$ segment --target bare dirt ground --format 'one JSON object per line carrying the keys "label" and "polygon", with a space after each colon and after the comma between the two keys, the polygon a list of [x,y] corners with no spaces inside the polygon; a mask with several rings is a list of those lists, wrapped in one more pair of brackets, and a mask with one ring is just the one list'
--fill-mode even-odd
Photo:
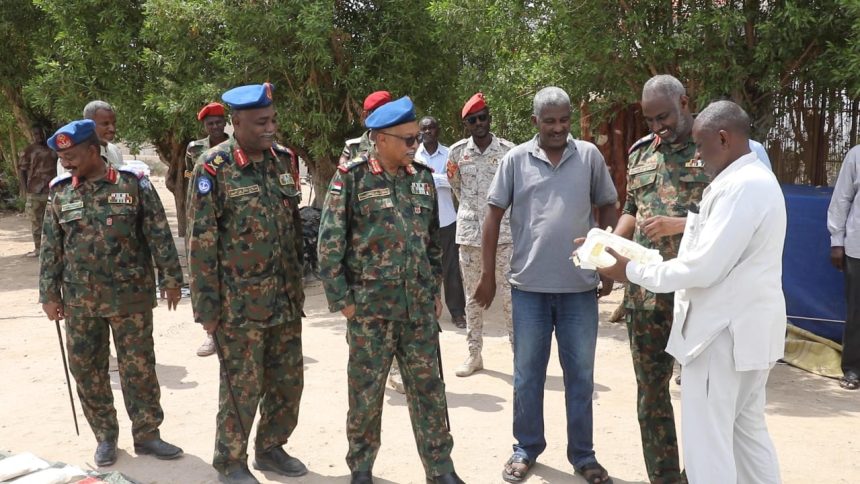
{"label": "bare dirt ground", "polygon": [[[38,261],[22,255],[33,248],[26,217],[6,213],[0,219],[0,450],[15,453],[28,451],[47,459],[92,468],[95,441],[77,404],[81,436],[74,433],[54,324],[45,318],[38,304]],[[218,380],[218,359],[197,357],[194,352],[203,339],[203,330],[192,322],[190,302],[184,298],[176,312],[168,312],[164,303],[155,309],[155,342],[164,411],[163,437],[185,448],[185,457],[168,463],[134,453],[116,371],[111,374],[121,428],[119,460],[112,468],[142,483],[203,483],[217,480],[210,464],[213,449]],[[780,364],[771,373],[767,408],[769,425],[780,459],[785,483],[825,482],[860,483],[860,392],[841,391],[835,382]],[[468,378],[456,378],[452,371],[466,355],[464,330],[455,329],[445,313],[441,338],[454,443],[453,457],[458,474],[470,483],[501,483],[500,471],[511,450],[512,358],[497,312],[487,317],[484,359],[486,370]],[[328,313],[320,286],[309,287],[304,324],[305,385],[298,427],[287,446],[288,452],[303,459],[311,473],[296,480],[254,471],[263,482],[347,483],[349,472],[345,464],[346,374],[347,350],[342,316]],[[601,318],[596,360],[594,406],[595,421],[594,438],[597,455],[619,484],[646,482],[635,409],[636,390],[624,326],[606,322],[622,293],[618,289],[600,305]],[[425,481],[413,439],[404,397],[388,389],[385,396],[382,447],[374,469],[377,483],[421,483]],[[545,408],[548,447],[531,474],[528,483],[582,483],[565,458],[565,421],[562,377],[557,358],[552,356],[548,373]],[[159,188],[171,221],[175,216],[172,195]],[[673,384],[672,394],[679,417],[679,387]],[[163,187],[163,179],[153,179],[155,186]]]}

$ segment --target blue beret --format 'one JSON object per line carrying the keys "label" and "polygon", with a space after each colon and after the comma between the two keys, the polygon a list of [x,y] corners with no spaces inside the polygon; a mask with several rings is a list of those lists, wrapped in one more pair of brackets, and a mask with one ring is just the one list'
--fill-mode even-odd
{"label": "blue beret", "polygon": [[413,103],[409,97],[405,96],[397,100],[387,103],[374,110],[372,114],[365,120],[366,127],[370,129],[381,129],[405,123],[416,119]]}
{"label": "blue beret", "polygon": [[233,110],[253,109],[266,107],[271,105],[273,101],[272,92],[274,88],[273,84],[267,82],[262,84],[248,85],[237,87],[229,90],[222,94],[221,99]]}
{"label": "blue beret", "polygon": [[55,151],[61,151],[71,148],[92,137],[95,132],[95,121],[88,119],[72,121],[58,130],[48,139],[47,143],[50,148]]}

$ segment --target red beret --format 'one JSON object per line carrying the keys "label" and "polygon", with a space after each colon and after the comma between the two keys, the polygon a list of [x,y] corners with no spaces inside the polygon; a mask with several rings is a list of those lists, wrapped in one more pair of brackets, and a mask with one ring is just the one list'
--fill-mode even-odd
{"label": "red beret", "polygon": [[469,99],[465,104],[462,110],[461,117],[464,118],[470,114],[474,113],[486,108],[486,104],[483,93],[478,92]]}
{"label": "red beret", "polygon": [[387,91],[376,91],[367,96],[364,101],[363,106],[364,111],[371,111],[391,101],[391,94]]}
{"label": "red beret", "polygon": [[198,112],[197,117],[198,120],[201,121],[207,116],[225,116],[225,109],[223,105],[217,102],[213,102],[206,105]]}

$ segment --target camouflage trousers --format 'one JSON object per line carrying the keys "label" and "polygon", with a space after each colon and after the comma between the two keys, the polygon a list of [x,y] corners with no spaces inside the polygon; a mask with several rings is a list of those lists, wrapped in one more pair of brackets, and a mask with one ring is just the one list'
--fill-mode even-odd
{"label": "camouflage trousers", "polygon": [[[483,310],[474,299],[473,295],[480,281],[482,271],[481,252],[481,247],[467,246],[463,245],[459,247],[460,261],[466,298],[467,341],[470,354],[480,354],[483,346]],[[497,248],[496,269],[497,293],[500,293],[509,342],[513,343],[513,336],[511,290],[507,277],[512,253],[512,244],[499,244]]]}
{"label": "camouflage trousers", "polygon": [[48,200],[48,194],[30,194],[26,194],[25,211],[31,223],[31,231],[34,242],[35,249],[38,251],[41,245],[42,229],[43,222]]}
{"label": "camouflage trousers", "polygon": [[160,403],[160,388],[155,369],[154,345],[152,336],[153,326],[152,310],[112,317],[81,317],[67,314],[65,326],[69,366],[75,381],[83,412],[98,441],[116,441],[118,437],[118,424],[109,374],[109,335],[112,331],[117,354],[120,383],[126,410],[132,422],[132,434],[135,442],[145,441],[160,435],[158,429],[163,420],[163,413]]}
{"label": "camouflage trousers", "polygon": [[446,406],[445,385],[440,377],[437,357],[438,345],[438,322],[431,316],[419,321],[406,322],[367,318],[358,318],[348,321],[349,358],[348,365],[348,397],[347,435],[349,446],[346,461],[351,471],[371,470],[381,444],[381,420],[386,378],[394,357],[399,363],[415,440],[427,476],[437,476],[454,471],[450,455],[454,442],[446,426]]}
{"label": "camouflage trousers", "polygon": [[[299,407],[303,386],[303,360],[301,340],[301,319],[292,322],[267,328],[219,327],[215,336],[224,356],[224,366],[220,372],[219,407],[216,419],[216,437],[213,466],[222,473],[233,466],[246,464],[248,443],[252,426],[259,406],[260,418],[256,429],[255,452],[260,453],[285,444],[297,425]],[[233,395],[229,392],[225,378],[225,369],[230,379]]]}
{"label": "camouflage trousers", "polygon": [[674,415],[669,387],[674,365],[674,358],[665,351],[672,323],[672,312],[671,308],[652,310],[640,310],[628,309],[626,319],[633,363],[638,388],[637,409],[644,457],[650,482],[654,484],[674,484],[687,482],[685,474],[681,472]]}

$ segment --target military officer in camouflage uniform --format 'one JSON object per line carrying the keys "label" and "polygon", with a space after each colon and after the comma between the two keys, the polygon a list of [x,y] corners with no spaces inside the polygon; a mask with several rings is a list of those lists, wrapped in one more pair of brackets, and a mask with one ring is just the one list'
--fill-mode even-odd
{"label": "military officer in camouflage uniform", "polygon": [[[483,310],[473,297],[482,274],[481,249],[482,224],[487,210],[487,192],[500,161],[514,144],[491,133],[491,116],[482,93],[477,93],[466,102],[461,113],[464,125],[471,136],[450,146],[447,171],[452,190],[459,203],[457,218],[456,242],[460,247],[460,263],[466,295],[467,339],[469,354],[466,360],[455,370],[456,376],[465,377],[483,368],[482,353],[483,339]],[[507,275],[510,264],[512,245],[509,216],[506,212],[501,224],[496,262],[496,280],[502,281],[500,287],[506,328],[511,342],[513,335],[511,311],[511,291]]]}
{"label": "military officer in camouflage uniform", "polygon": [[[369,136],[370,131],[366,130],[360,137],[346,140],[344,148],[339,159],[338,166],[343,165],[363,153],[368,152],[372,144]],[[376,91],[367,96],[363,103],[363,110],[360,117],[360,122],[364,125],[366,119],[374,110],[391,101],[391,94],[387,91]]]}
{"label": "military officer in camouflage uniform", "polygon": [[[676,258],[688,208],[699,202],[709,179],[695,155],[696,148],[691,136],[693,120],[683,85],[672,76],[659,75],[650,79],[643,88],[642,99],[643,114],[652,133],[631,146],[629,155],[626,202],[615,232],[646,247],[659,250],[665,260]],[[675,359],[665,352],[673,317],[673,294],[654,294],[635,284],[627,284],[624,302],[627,312],[626,319],[638,389],[637,405],[644,456],[649,477],[652,483],[686,483],[686,476],[681,472],[673,411],[669,389]]]}
{"label": "military officer in camouflage uniform", "polygon": [[232,110],[233,138],[211,148],[199,159],[193,171],[188,216],[189,267],[194,318],[215,340],[222,366],[213,465],[219,472],[219,481],[231,483],[258,483],[247,467],[247,450],[249,435],[258,407],[260,415],[256,434],[254,468],[289,476],[299,476],[307,473],[307,468],[296,458],[288,455],[283,448],[296,426],[303,383],[303,362],[301,340],[301,318],[304,299],[302,284],[302,246],[297,159],[290,150],[274,141],[277,127],[271,84],[240,86],[224,93],[221,98]]}
{"label": "military officer in camouflage uniform", "polygon": [[450,455],[453,441],[447,428],[445,387],[439,373],[438,356],[442,248],[439,243],[436,193],[431,169],[413,161],[420,135],[411,99],[405,97],[380,107],[366,121],[376,148],[360,158],[340,167],[332,179],[323,210],[318,247],[321,275],[331,311],[341,311],[347,319],[348,345],[349,408],[347,422],[348,452],[346,460],[351,471],[353,484],[372,483],[372,468],[380,446],[381,416],[386,377],[393,358],[399,360],[415,438],[428,481],[442,483],[459,483]]}
{"label": "military officer in camouflage uniform", "polygon": [[131,420],[135,451],[139,454],[152,454],[161,459],[173,459],[182,455],[182,449],[161,440],[159,430],[163,419],[153,346],[153,308],[156,304],[153,259],[162,275],[161,284],[167,295],[169,309],[175,309],[180,297],[182,274],[176,250],[161,202],[148,178],[129,169],[108,165],[100,154],[100,143],[93,120],[81,120],[63,126],[47,142],[57,152],[69,171],[50,182],[50,198],[45,217],[41,250],[40,301],[49,320],[65,319],[69,365],[74,378],[84,414],[98,441],[95,465],[106,466],[115,463],[119,430],[108,371],[109,335],[113,333],[125,406]]}
{"label": "military officer in camouflage uniform", "polygon": [[[203,107],[197,114],[198,121],[202,122],[207,133],[207,137],[189,143],[186,150],[184,170],[182,178],[183,183],[179,184],[181,198],[186,201],[185,206],[189,206],[187,199],[190,195],[189,184],[195,163],[200,156],[211,147],[226,141],[230,137],[225,132],[226,122],[224,105],[216,102],[212,102]],[[209,356],[215,353],[215,345],[212,336],[207,333],[205,340],[196,351],[197,355],[202,357]],[[167,180],[176,180],[178,176],[168,173]]]}
{"label": "military officer in camouflage uniform", "polygon": [[41,127],[34,126],[32,130],[33,143],[27,146],[18,164],[19,179],[22,187],[26,193],[26,200],[25,211],[31,222],[31,231],[36,249],[24,255],[28,257],[38,257],[40,252],[42,229],[44,215],[48,200],[48,184],[54,176],[57,159],[56,153],[47,146],[44,132]]}

